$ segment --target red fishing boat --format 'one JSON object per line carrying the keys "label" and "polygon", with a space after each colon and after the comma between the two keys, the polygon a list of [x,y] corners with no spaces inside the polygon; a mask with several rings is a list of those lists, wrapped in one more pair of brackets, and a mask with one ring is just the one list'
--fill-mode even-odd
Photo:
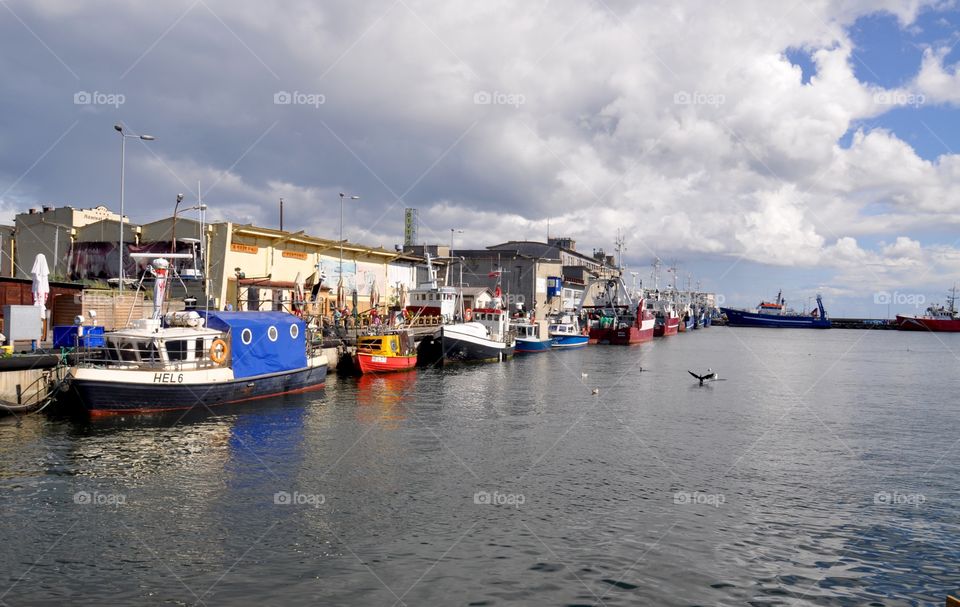
{"label": "red fishing boat", "polygon": [[659,292],[649,293],[646,294],[654,299],[647,300],[646,308],[653,314],[655,319],[654,332],[654,337],[659,337],[670,336],[678,334],[681,321],[680,317],[670,301],[666,299],[662,299]]}
{"label": "red fishing boat", "polygon": [[357,350],[354,356],[356,365],[363,374],[392,372],[409,370],[415,367],[417,360],[417,353],[411,336],[405,330],[381,335],[367,335],[358,337]]}
{"label": "red fishing boat", "polygon": [[584,296],[578,311],[584,310],[588,313],[589,323],[589,344],[629,345],[652,340],[654,333],[655,319],[653,313],[646,309],[642,298],[635,304],[631,298],[621,277],[607,279],[600,279],[592,281],[585,290],[585,294],[594,293],[599,286],[600,294],[592,297],[593,305],[583,305],[589,295]]}
{"label": "red fishing boat", "polygon": [[898,330],[911,331],[952,332],[960,332],[960,319],[956,307],[956,286],[950,291],[951,295],[947,299],[948,306],[938,305],[932,305],[928,307],[925,316],[897,315],[896,322]]}

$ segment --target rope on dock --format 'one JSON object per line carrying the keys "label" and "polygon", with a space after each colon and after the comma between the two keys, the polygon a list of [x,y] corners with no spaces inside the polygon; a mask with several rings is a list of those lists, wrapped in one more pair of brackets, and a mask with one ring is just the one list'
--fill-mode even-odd
{"label": "rope on dock", "polygon": [[[27,387],[26,393],[36,384],[43,382],[48,382],[46,394],[35,402],[18,403],[16,404],[0,401],[0,411],[16,414],[21,413],[25,414],[41,412],[55,401],[60,391],[66,388],[69,381],[69,375],[67,371],[69,364],[65,350],[61,350],[59,363],[51,369],[53,377],[46,372]],[[36,394],[41,393],[38,389]]]}

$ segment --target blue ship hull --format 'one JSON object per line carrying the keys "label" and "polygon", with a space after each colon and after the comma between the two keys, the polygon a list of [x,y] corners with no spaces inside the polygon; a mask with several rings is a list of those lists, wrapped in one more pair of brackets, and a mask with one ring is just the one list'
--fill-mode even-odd
{"label": "blue ship hull", "polygon": [[584,347],[589,343],[589,336],[581,335],[568,335],[564,336],[558,336],[553,338],[552,348],[557,349],[572,349]]}
{"label": "blue ship hull", "polygon": [[549,351],[551,348],[552,340],[531,339],[517,338],[515,342],[514,353],[532,353]]}
{"label": "blue ship hull", "polygon": [[231,381],[205,384],[151,385],[103,381],[73,380],[70,385],[73,394],[91,415],[134,413],[154,413],[236,403],[287,394],[324,389],[327,370],[326,364],[288,371],[237,379]]}
{"label": "blue ship hull", "polygon": [[784,316],[763,314],[728,308],[721,308],[721,313],[726,314],[729,326],[784,328],[802,328],[825,329],[831,328],[831,323],[828,318],[809,316]]}

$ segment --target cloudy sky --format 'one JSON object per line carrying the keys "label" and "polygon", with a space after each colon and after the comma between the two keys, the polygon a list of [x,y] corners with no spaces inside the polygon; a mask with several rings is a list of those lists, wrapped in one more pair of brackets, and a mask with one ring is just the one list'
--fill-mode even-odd
{"label": "cloudy sky", "polygon": [[820,290],[833,314],[882,316],[894,312],[939,298],[960,275],[960,74],[960,14],[954,2],[913,0],[749,2],[629,2],[618,0],[467,2],[408,0],[285,2],[281,8],[250,0],[90,1],[0,0],[0,220],[38,204],[119,207],[119,137],[113,123],[156,136],[154,143],[127,142],[126,212],[140,223],[171,214],[178,191],[195,201],[198,180],[213,217],[277,227],[279,197],[285,198],[285,227],[336,238],[341,190],[362,197],[345,212],[345,237],[386,248],[402,241],[403,207],[419,208],[421,241],[447,242],[456,227],[455,247],[479,247],[508,239],[544,239],[547,234],[574,236],[581,250],[612,249],[618,227],[626,238],[625,262],[644,277],[655,255],[725,296],[727,303],[749,305],[782,289],[798,308]]}

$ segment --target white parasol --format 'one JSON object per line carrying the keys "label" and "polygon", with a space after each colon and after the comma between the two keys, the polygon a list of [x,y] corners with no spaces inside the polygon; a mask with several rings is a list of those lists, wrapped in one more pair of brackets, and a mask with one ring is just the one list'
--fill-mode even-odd
{"label": "white parasol", "polygon": [[302,310],[304,302],[304,282],[301,273],[298,272],[294,280],[295,287],[294,290],[294,295],[292,305],[292,311],[298,315],[302,314]]}
{"label": "white parasol", "polygon": [[45,256],[41,253],[36,256],[31,272],[32,280],[32,291],[35,306],[41,308],[41,316],[45,311],[45,304],[50,290],[49,285],[49,268]]}

